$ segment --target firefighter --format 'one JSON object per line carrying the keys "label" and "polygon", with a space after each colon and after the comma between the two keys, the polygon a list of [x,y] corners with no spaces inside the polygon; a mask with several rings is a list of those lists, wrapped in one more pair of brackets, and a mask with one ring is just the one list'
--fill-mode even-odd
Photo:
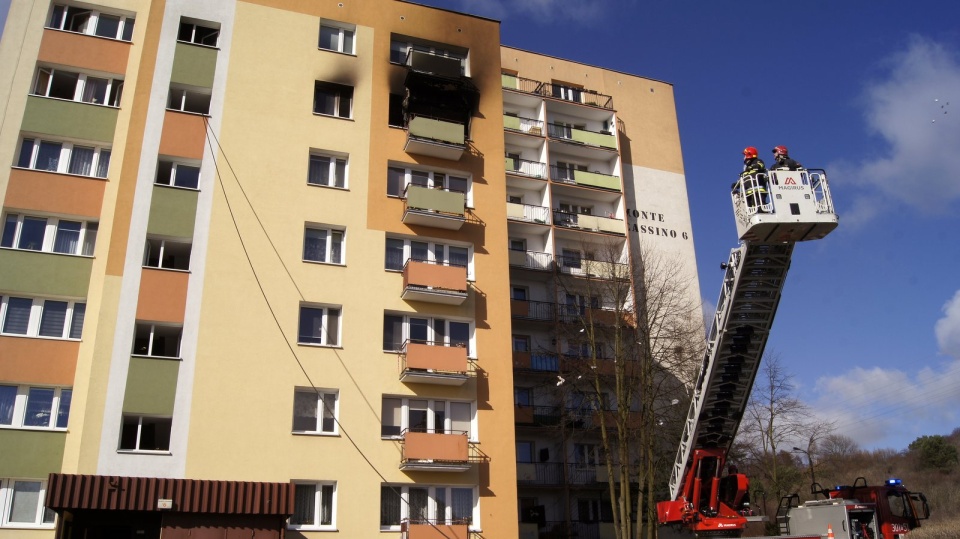
{"label": "firefighter", "polygon": [[780,145],[772,149],[774,156],[775,162],[771,169],[772,170],[781,169],[798,170],[804,167],[795,160],[789,157],[787,147]]}
{"label": "firefighter", "polygon": [[767,180],[765,163],[758,157],[758,152],[756,147],[749,146],[743,150],[744,160],[744,166],[743,171],[740,176],[740,181],[734,183],[732,188],[736,194],[740,182],[744,182],[744,195],[746,199],[748,207],[753,208],[765,204],[766,192],[767,194],[766,184]]}

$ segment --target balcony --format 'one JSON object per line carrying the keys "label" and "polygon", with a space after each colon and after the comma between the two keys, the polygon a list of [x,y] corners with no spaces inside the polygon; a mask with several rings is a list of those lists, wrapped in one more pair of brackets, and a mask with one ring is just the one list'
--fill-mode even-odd
{"label": "balcony", "polygon": [[555,427],[559,425],[562,417],[560,408],[556,406],[526,405],[515,405],[515,424],[540,427]]}
{"label": "balcony", "polygon": [[458,161],[461,157],[466,148],[465,135],[465,123],[457,121],[429,116],[410,114],[406,124],[407,138],[404,150],[408,153],[435,157],[449,160]]}
{"label": "balcony", "polygon": [[554,267],[553,255],[549,253],[530,251],[514,250],[510,250],[508,254],[510,266],[537,271],[552,271]]}
{"label": "balcony", "polygon": [[501,73],[502,84],[502,88],[535,95],[541,96],[545,95],[545,83],[535,80],[529,79],[506,73]]}
{"label": "balcony", "polygon": [[449,345],[439,342],[416,342],[406,341],[401,351],[401,366],[400,381],[404,383],[422,383],[436,385],[461,386],[470,378],[468,352],[466,346]]}
{"label": "balcony", "polygon": [[513,351],[512,355],[514,370],[548,372],[554,373],[559,372],[559,360],[557,354],[549,353],[522,351]]}
{"label": "balcony", "polygon": [[556,304],[551,302],[520,300],[512,299],[510,303],[512,318],[519,319],[543,322],[553,322],[556,318]]}
{"label": "balcony", "polygon": [[531,178],[547,180],[547,163],[507,157],[505,159],[505,172],[509,174]]}
{"label": "balcony", "polygon": [[560,124],[551,124],[548,124],[548,134],[550,138],[567,142],[581,144],[604,149],[615,150],[617,149],[616,137],[612,133],[600,131],[592,131]]}
{"label": "balcony", "polygon": [[407,471],[422,471],[463,472],[469,470],[471,465],[468,460],[468,438],[466,432],[447,433],[415,432],[407,430],[403,435],[401,442],[402,446],[400,470]]}
{"label": "balcony", "polygon": [[465,193],[435,188],[430,188],[411,184],[407,186],[403,195],[405,205],[402,222],[409,225],[418,225],[451,230],[460,230],[466,219],[465,204],[466,200]]}
{"label": "balcony", "polygon": [[466,299],[468,294],[467,285],[467,268],[463,266],[456,266],[426,261],[408,259],[403,268],[403,286],[402,299],[409,301],[419,301],[451,305],[461,305]]}
{"label": "balcony", "polygon": [[561,273],[575,276],[599,278],[609,280],[625,280],[630,278],[630,264],[590,260],[575,256],[561,256],[556,259]]}
{"label": "balcony", "polygon": [[609,217],[569,213],[558,210],[554,210],[553,214],[554,218],[553,221],[556,226],[618,235],[622,236],[626,236],[626,228],[623,220]]}
{"label": "balcony", "polygon": [[458,58],[438,55],[428,51],[424,51],[416,50],[411,48],[408,52],[405,61],[405,65],[414,71],[443,77],[458,78],[463,75],[462,61]]}
{"label": "balcony", "polygon": [[[575,324],[586,323],[590,322],[601,325],[612,326],[615,324],[617,317],[617,312],[611,309],[606,309],[599,307],[589,307],[574,305],[562,305],[558,317],[561,322]],[[624,319],[623,323],[627,324],[627,313],[623,313]]]}
{"label": "balcony", "polygon": [[401,524],[401,539],[468,539],[469,533],[468,522],[460,523],[446,524],[446,521],[432,521],[419,519],[417,520],[404,520]]}
{"label": "balcony", "polygon": [[507,216],[508,220],[518,221],[530,223],[545,224],[549,224],[550,209],[546,207],[514,203],[507,203]]}
{"label": "balcony", "polygon": [[523,78],[509,73],[501,73],[501,88],[509,90],[546,97],[550,97],[568,102],[611,110],[613,109],[612,97],[584,88],[571,88],[556,84]]}
{"label": "balcony", "polygon": [[591,172],[560,167],[553,165],[551,167],[551,178],[553,182],[582,186],[599,188],[620,191],[621,189],[620,179],[618,176],[596,172]]}
{"label": "balcony", "polygon": [[544,122],[534,119],[506,114],[503,115],[504,129],[508,131],[539,136],[543,136],[543,128]]}

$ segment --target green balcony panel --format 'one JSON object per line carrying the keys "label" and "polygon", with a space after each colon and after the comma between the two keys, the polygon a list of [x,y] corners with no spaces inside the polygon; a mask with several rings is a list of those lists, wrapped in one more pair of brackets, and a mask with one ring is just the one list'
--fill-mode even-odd
{"label": "green balcony panel", "polygon": [[28,430],[0,429],[0,460],[0,477],[46,479],[48,474],[61,471],[65,442],[66,432],[60,431]]}
{"label": "green balcony panel", "polygon": [[502,81],[502,87],[510,89],[518,89],[518,79],[516,75],[503,74],[501,75]]}
{"label": "green balcony panel", "polygon": [[447,191],[410,185],[407,190],[407,206],[409,209],[426,210],[431,210],[441,213],[458,215],[463,216],[465,213],[465,197],[463,193]]}
{"label": "green balcony panel", "polygon": [[517,171],[519,168],[519,164],[517,159],[506,157],[505,160],[505,171]]}
{"label": "green balcony panel", "polygon": [[151,234],[162,235],[183,238],[193,238],[198,197],[199,191],[154,185],[147,231]]}
{"label": "green balcony panel", "polygon": [[445,142],[450,144],[465,145],[464,125],[460,123],[430,118],[422,116],[418,116],[411,119],[408,126],[410,136]]}
{"label": "green balcony panel", "polygon": [[173,416],[175,397],[180,361],[175,359],[164,359],[137,357],[132,357],[130,361],[123,404],[123,413],[168,416]]}
{"label": "green balcony panel", "polygon": [[571,129],[571,139],[575,141],[590,145],[612,149],[616,149],[616,140],[613,134],[608,134],[598,133],[577,129]]}
{"label": "green balcony panel", "polygon": [[177,42],[171,78],[172,83],[204,88],[212,88],[217,60],[218,49],[186,43]]}
{"label": "green balcony panel", "polygon": [[0,249],[0,276],[2,276],[4,290],[11,293],[17,292],[40,296],[61,296],[79,298],[86,297],[92,269],[93,258],[87,257],[24,250]]}
{"label": "green balcony panel", "polygon": [[94,142],[112,143],[115,131],[119,109],[112,107],[34,96],[29,95],[21,129],[26,132],[31,132]]}
{"label": "green balcony panel", "polygon": [[575,173],[575,180],[576,184],[581,185],[605,188],[607,189],[620,190],[620,181],[619,177],[607,175],[603,174],[577,170]]}
{"label": "green balcony panel", "polygon": [[505,129],[517,130],[517,131],[521,130],[521,125],[520,118],[516,116],[504,115],[503,117]]}

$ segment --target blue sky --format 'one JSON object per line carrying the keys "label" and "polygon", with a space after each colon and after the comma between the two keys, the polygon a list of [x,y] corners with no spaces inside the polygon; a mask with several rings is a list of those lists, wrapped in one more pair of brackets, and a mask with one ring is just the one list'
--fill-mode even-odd
{"label": "blue sky", "polygon": [[824,240],[798,245],[768,347],[794,376],[799,395],[822,418],[836,420],[837,432],[857,440],[862,447],[902,449],[921,434],[948,434],[960,425],[960,163],[960,3],[954,1],[808,0],[801,2],[734,1],[531,0],[421,0],[426,4],[500,19],[503,44],[670,82],[674,85],[702,293],[710,309],[715,304],[722,276],[719,266],[738,242],[726,189],[740,169],[742,147],[754,144],[769,163],[770,148],[781,143],[806,167],[827,169],[840,217],[840,227]]}
{"label": "blue sky", "polygon": [[[947,434],[960,425],[960,149],[960,5],[957,1],[825,0],[774,3],[757,0],[666,0],[642,2],[638,0],[421,0],[426,4],[501,19],[503,44],[670,82],[674,85],[702,293],[709,309],[716,300],[722,275],[719,267],[737,241],[726,189],[741,167],[741,148],[754,144],[767,159],[773,146],[784,143],[806,167],[827,169],[842,222],[827,239],[798,246],[768,347],[792,373],[800,396],[823,418],[837,421],[837,431],[858,441],[862,447],[903,449],[920,434]],[[0,0],[0,16],[5,17],[10,0]]]}

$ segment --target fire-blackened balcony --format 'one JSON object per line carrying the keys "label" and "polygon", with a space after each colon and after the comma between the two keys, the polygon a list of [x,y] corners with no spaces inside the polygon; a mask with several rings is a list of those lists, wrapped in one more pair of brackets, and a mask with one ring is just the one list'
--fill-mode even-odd
{"label": "fire-blackened balcony", "polygon": [[469,524],[465,519],[455,520],[448,524],[446,520],[412,519],[404,520],[401,524],[401,539],[468,539],[469,535]]}
{"label": "fire-blackened balcony", "polygon": [[420,301],[452,305],[461,305],[466,299],[468,294],[467,285],[467,268],[463,266],[446,264],[437,262],[408,259],[403,268],[403,286],[402,299],[409,301]]}
{"label": "fire-blackened balcony", "polygon": [[466,432],[453,432],[448,433],[428,432],[417,432],[408,430],[403,433],[401,443],[402,447],[400,469],[406,471],[429,471],[462,472],[470,470],[468,437]]}
{"label": "fire-blackened balcony", "polygon": [[[479,92],[470,79],[460,76],[460,64],[458,60],[411,51],[406,65],[411,68],[405,80],[405,96],[402,102],[404,125],[409,133],[404,150],[409,153],[436,157],[458,161],[466,149],[469,136],[470,122],[479,102]],[[430,67],[429,71],[422,70],[428,63]],[[414,58],[426,58],[418,62]],[[449,70],[443,67],[449,62]],[[456,73],[452,66],[456,63]]]}
{"label": "fire-blackened balcony", "polygon": [[405,208],[402,220],[406,224],[427,226],[437,228],[459,231],[466,219],[465,210],[466,197],[464,192],[420,186],[409,184],[404,191]]}
{"label": "fire-blackened balcony", "polygon": [[419,342],[407,341],[401,350],[400,381],[406,383],[423,383],[437,385],[461,386],[471,377],[470,366],[468,356],[468,350],[465,345],[426,341]]}

